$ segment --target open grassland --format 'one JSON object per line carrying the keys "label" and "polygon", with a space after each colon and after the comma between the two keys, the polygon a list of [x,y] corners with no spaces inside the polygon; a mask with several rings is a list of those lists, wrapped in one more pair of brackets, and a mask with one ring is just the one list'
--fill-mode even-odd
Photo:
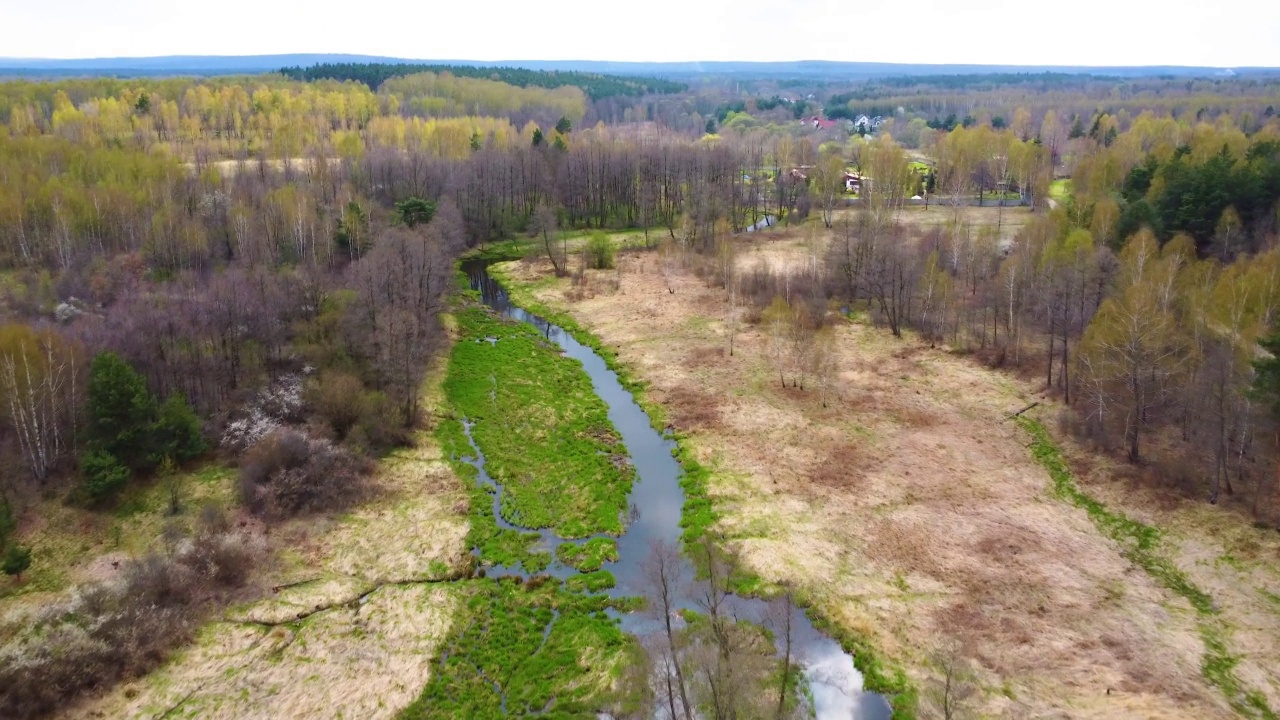
{"label": "open grassland", "polygon": [[[717,527],[729,536],[748,568],[768,582],[786,582],[800,589],[841,634],[865,638],[925,687],[931,678],[926,657],[937,648],[955,648],[974,662],[982,688],[972,703],[992,717],[1231,718],[1240,708],[1264,718],[1254,699],[1275,705],[1276,664],[1272,650],[1280,606],[1259,590],[1276,558],[1271,541],[1245,526],[1250,542],[1228,562],[1204,548],[1199,560],[1187,557],[1190,548],[1221,544],[1197,506],[1146,519],[1133,508],[1142,499],[1122,492],[1114,478],[1081,473],[1081,485],[1105,507],[1169,530],[1145,560],[1129,548],[1135,541],[1112,533],[1085,508],[1063,496],[1053,475],[1033,452],[1036,437],[1005,417],[1037,397],[1033,387],[960,356],[862,324],[842,323],[836,327],[839,373],[830,407],[823,408],[815,393],[779,387],[760,329],[746,326],[728,355],[725,293],[684,272],[666,280],[656,255],[622,255],[620,271],[572,289],[567,280],[549,281],[550,265],[540,261],[503,265],[504,275],[531,288],[538,301],[575,317],[649,387],[648,399],[657,403],[708,474]],[[737,260],[804,263],[814,250],[802,233],[762,233]],[[1212,599],[1216,612],[1206,615],[1201,597],[1158,570],[1163,562]],[[1253,587],[1226,592],[1240,566],[1258,574]],[[1217,525],[1241,522],[1218,512]],[[1005,209],[1005,220],[1025,210]]]}
{"label": "open grassland", "polygon": [[934,197],[928,206],[907,206],[899,212],[898,219],[914,232],[927,232],[932,231],[951,232],[952,227],[967,225],[970,233],[989,233],[999,241],[1006,243],[1011,242],[1018,233],[1033,217],[1032,208],[1022,206],[994,207],[967,206],[956,208],[948,206],[944,197]]}
{"label": "open grassland", "polygon": [[472,434],[485,455],[489,474],[504,487],[501,508],[502,516],[514,525],[530,528],[553,528],[563,538],[577,538],[599,533],[620,534],[633,473],[619,437],[609,422],[605,404],[594,392],[589,379],[578,363],[562,358],[560,350],[527,324],[504,321],[481,307],[467,307],[458,313],[461,337],[455,349],[445,388],[454,411],[474,423]]}
{"label": "open grassland", "polygon": [[[1134,519],[1123,513],[1110,509],[1080,487],[1061,452],[1041,423],[1027,416],[1017,420],[1032,438],[1031,450],[1053,478],[1055,491],[1059,497],[1086,511],[1101,532],[1119,543],[1126,557],[1168,590],[1186,600],[1196,610],[1205,650],[1201,668],[1204,678],[1220,690],[1235,710],[1245,717],[1275,718],[1267,693],[1257,688],[1273,684],[1275,679],[1255,674],[1256,666],[1244,665],[1243,669],[1250,675],[1250,682],[1242,682],[1237,670],[1245,659],[1231,651],[1233,624],[1223,614],[1213,595],[1197,585],[1191,574],[1183,570],[1186,560],[1179,562],[1169,557],[1161,529]],[[1255,662],[1262,654],[1274,659],[1275,650],[1273,642],[1263,653],[1251,653]],[[1264,638],[1275,639],[1273,627],[1262,628]],[[1265,596],[1266,588],[1254,588]]]}
{"label": "open grassland", "polygon": [[[439,643],[447,636],[462,594],[461,585],[447,581],[467,574],[471,561],[465,550],[467,496],[429,433],[419,433],[416,446],[396,452],[381,462],[376,476],[377,498],[342,517],[298,519],[271,531],[271,545],[281,548],[276,561],[256,582],[265,598],[235,607],[202,629],[194,643],[149,675],[82,702],[63,715],[73,718],[131,717],[271,718],[286,717],[389,717],[414,699],[428,680]],[[424,406],[439,405],[441,372],[425,388]],[[235,473],[222,473],[223,496],[230,497]]]}

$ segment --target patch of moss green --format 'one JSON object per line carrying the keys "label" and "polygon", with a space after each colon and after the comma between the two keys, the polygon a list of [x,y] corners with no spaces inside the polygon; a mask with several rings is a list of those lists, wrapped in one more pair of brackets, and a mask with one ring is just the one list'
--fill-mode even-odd
{"label": "patch of moss green", "polygon": [[492,497],[488,488],[482,487],[476,482],[478,473],[475,467],[459,459],[473,453],[464,433],[461,422],[454,418],[447,418],[437,425],[436,434],[454,470],[465,482],[469,496],[469,523],[467,545],[477,551],[481,563],[487,565],[522,566],[527,572],[536,573],[546,568],[550,560],[549,553],[536,553],[531,550],[539,539],[538,534],[500,528],[492,512]]}
{"label": "patch of moss green", "polygon": [[575,592],[582,592],[595,593],[610,589],[616,586],[616,578],[608,571],[600,570],[594,572],[573,576],[565,580],[565,588]]}
{"label": "patch of moss green", "polygon": [[1240,658],[1232,654],[1227,646],[1227,630],[1210,595],[1194,584],[1182,570],[1161,551],[1161,533],[1159,529],[1107,508],[1078,486],[1060,451],[1039,421],[1023,415],[1016,421],[1030,436],[1032,454],[1049,473],[1054,485],[1055,494],[1084,510],[1102,533],[1121,545],[1124,556],[1143,569],[1160,584],[1186,599],[1197,612],[1200,632],[1205,648],[1201,667],[1203,676],[1224,694],[1233,708],[1244,716],[1272,720],[1277,717],[1260,692],[1243,688],[1234,670]]}
{"label": "patch of moss green", "polygon": [[561,562],[581,572],[593,572],[600,569],[604,562],[616,562],[619,558],[616,540],[609,538],[596,538],[581,544],[563,543],[557,549],[557,557]]}
{"label": "patch of moss green", "polygon": [[522,717],[541,714],[559,718],[595,718],[600,709],[618,704],[612,687],[623,666],[634,656],[636,641],[621,630],[617,622],[605,613],[611,602],[605,596],[579,594],[552,580],[523,583],[506,580],[471,582],[465,608],[454,621],[454,629],[425,689],[416,701],[399,714],[402,719]]}
{"label": "patch of moss green", "polygon": [[595,393],[580,363],[563,356],[557,346],[543,338],[531,325],[503,320],[483,307],[470,306],[456,313],[461,336],[454,348],[445,384],[445,393],[456,412],[473,421],[472,436],[486,457],[488,473],[504,487],[501,506],[502,517],[512,524],[530,528],[553,528],[561,537],[572,538],[602,533],[622,534],[623,516],[634,473],[628,463],[618,461],[626,452],[607,415],[607,406]]}

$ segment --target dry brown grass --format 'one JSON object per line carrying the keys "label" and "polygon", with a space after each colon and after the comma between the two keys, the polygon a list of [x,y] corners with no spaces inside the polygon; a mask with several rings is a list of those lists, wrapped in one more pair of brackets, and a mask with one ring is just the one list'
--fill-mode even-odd
{"label": "dry brown grass", "polygon": [[65,715],[71,718],[158,718],[176,715],[206,718],[251,718],[390,717],[422,691],[438,644],[447,634],[456,597],[448,586],[384,586],[353,608],[344,607],[315,615],[301,627],[219,623],[206,627],[198,643],[152,675],[123,687],[95,703],[82,706]]}
{"label": "dry brown grass", "polygon": [[[960,207],[958,215],[959,221],[975,228],[988,228],[996,233],[1001,241],[1011,241],[1021,228],[1027,224],[1033,216],[1032,209],[1027,207],[972,207]],[[946,206],[945,201],[934,200],[927,209],[922,206],[905,207],[897,216],[906,226],[924,231],[945,228],[956,219],[957,213],[953,208]]]}
{"label": "dry brown grass", "polygon": [[[719,423],[689,423],[693,450],[714,472],[711,494],[723,516],[721,524],[751,569],[771,581],[786,581],[805,588],[828,616],[851,630],[868,633],[885,652],[905,663],[917,680],[924,679],[923,658],[934,647],[959,644],[978,664],[983,685],[980,711],[995,717],[1146,718],[1230,718],[1224,699],[1200,677],[1202,645],[1192,609],[1122,557],[1119,547],[1099,534],[1085,514],[1050,495],[1050,479],[1026,449],[1026,436],[1003,417],[1033,396],[1029,387],[967,359],[863,325],[839,325],[839,379],[830,408],[822,409],[815,393],[781,388],[765,354],[765,337],[749,326],[738,335],[735,354],[707,362],[709,345],[727,345],[725,296],[686,272],[674,277],[670,294],[656,258],[636,257],[625,264],[619,291],[567,304],[563,284],[542,286],[540,300],[566,309],[600,336],[652,389],[651,399],[667,404],[677,420],[691,401],[719,408]],[[739,256],[742,264],[786,256],[801,264],[811,252],[803,235],[781,239],[765,234]],[[512,268],[518,277],[531,281],[545,278],[550,268],[534,261]]]}
{"label": "dry brown grass", "polygon": [[1264,693],[1273,708],[1280,705],[1280,536],[1273,530],[1254,528],[1248,521],[1247,508],[1224,497],[1221,507],[1191,500],[1172,486],[1171,478],[1151,476],[1160,472],[1156,467],[1136,468],[1105,455],[1091,452],[1065,437],[1058,438],[1081,483],[1107,504],[1123,508],[1134,517],[1162,528],[1176,550],[1175,561],[1186,572],[1190,580],[1213,597],[1231,633],[1231,650],[1241,656],[1235,673],[1245,684]]}

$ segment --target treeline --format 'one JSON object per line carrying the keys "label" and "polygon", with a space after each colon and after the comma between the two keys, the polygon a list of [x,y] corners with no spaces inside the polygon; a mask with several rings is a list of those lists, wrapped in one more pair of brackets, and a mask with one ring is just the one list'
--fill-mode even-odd
{"label": "treeline", "polygon": [[298,81],[309,81],[321,79],[350,80],[362,83],[372,90],[379,90],[387,80],[417,73],[447,74],[461,78],[491,79],[522,88],[537,87],[552,89],[570,86],[578,88],[593,100],[604,99],[617,96],[639,96],[651,93],[670,94],[687,91],[687,85],[656,78],[608,75],[568,71],[540,71],[509,67],[485,67],[430,64],[339,63],[335,64],[318,64],[308,67],[285,67],[278,72]]}
{"label": "treeline", "polygon": [[470,126],[466,139],[478,131],[486,138],[495,120],[520,128],[530,124],[551,130],[562,117],[577,125],[589,113],[585,97],[576,88],[521,89],[493,81],[443,76],[416,76],[397,79],[391,92],[376,95],[360,84],[329,81],[298,83],[265,76],[259,78],[169,81],[23,83],[0,83],[0,119],[13,137],[55,136],[82,146],[150,151],[160,149],[190,162],[222,158],[296,158],[306,155],[358,155],[365,146],[379,139],[404,147],[404,138],[373,137],[368,130],[373,121],[458,120]]}
{"label": "treeline", "polygon": [[837,113],[897,115],[902,122],[918,116],[928,122],[940,122],[952,114],[958,118],[972,116],[979,124],[997,117],[1011,119],[1019,107],[1027,110],[1037,125],[1051,112],[1069,127],[1076,116],[1087,124],[1095,115],[1106,114],[1119,118],[1122,132],[1145,111],[1189,125],[1202,121],[1216,122],[1223,117],[1246,133],[1257,132],[1277,111],[1276,93],[1280,82],[1274,79],[1180,80],[1150,78],[1118,81],[1097,79],[1078,86],[1030,83],[1001,84],[991,88],[926,85],[900,87],[888,84],[857,88],[829,97],[825,104],[827,114]]}
{"label": "treeline", "polygon": [[866,87],[854,95],[860,99],[873,98],[886,93],[886,88],[908,88],[921,87],[955,89],[989,90],[998,87],[1014,85],[1032,85],[1039,89],[1078,87],[1099,83],[1115,84],[1124,81],[1119,78],[1089,74],[1075,74],[1052,72],[1034,73],[995,73],[940,75],[927,75],[888,77],[868,82]]}
{"label": "treeline", "polygon": [[549,89],[538,87],[520,87],[492,80],[453,76],[446,73],[416,73],[388,79],[381,87],[381,94],[398,99],[402,110],[411,115],[430,118],[471,116],[504,117],[517,118],[542,113],[566,117],[575,123],[585,115],[586,102],[582,90],[573,86],[565,86]]}

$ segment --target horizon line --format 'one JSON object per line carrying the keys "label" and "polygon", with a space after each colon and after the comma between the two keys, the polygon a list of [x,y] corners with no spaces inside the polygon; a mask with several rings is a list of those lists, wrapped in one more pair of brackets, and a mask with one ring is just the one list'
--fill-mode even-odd
{"label": "horizon line", "polygon": [[882,65],[916,67],[947,67],[964,66],[1002,68],[1115,68],[1134,69],[1157,68],[1234,70],[1245,69],[1280,70],[1280,66],[1258,65],[1185,65],[1162,63],[1137,65],[1119,64],[1062,63],[1010,64],[959,61],[953,62],[912,62],[869,60],[837,60],[818,58],[803,58],[784,60],[733,60],[711,59],[661,60],[622,60],[571,58],[541,59],[502,59],[494,60],[455,58],[411,58],[348,52],[273,52],[242,54],[166,54],[162,55],[65,57],[0,56],[0,63],[36,62],[41,63],[84,63],[108,61],[144,61],[188,59],[225,60],[303,56],[352,57],[399,63],[443,64],[458,63],[493,65],[531,63],[586,63],[632,65],[669,65],[736,64],[767,65],[818,63],[858,65]]}

